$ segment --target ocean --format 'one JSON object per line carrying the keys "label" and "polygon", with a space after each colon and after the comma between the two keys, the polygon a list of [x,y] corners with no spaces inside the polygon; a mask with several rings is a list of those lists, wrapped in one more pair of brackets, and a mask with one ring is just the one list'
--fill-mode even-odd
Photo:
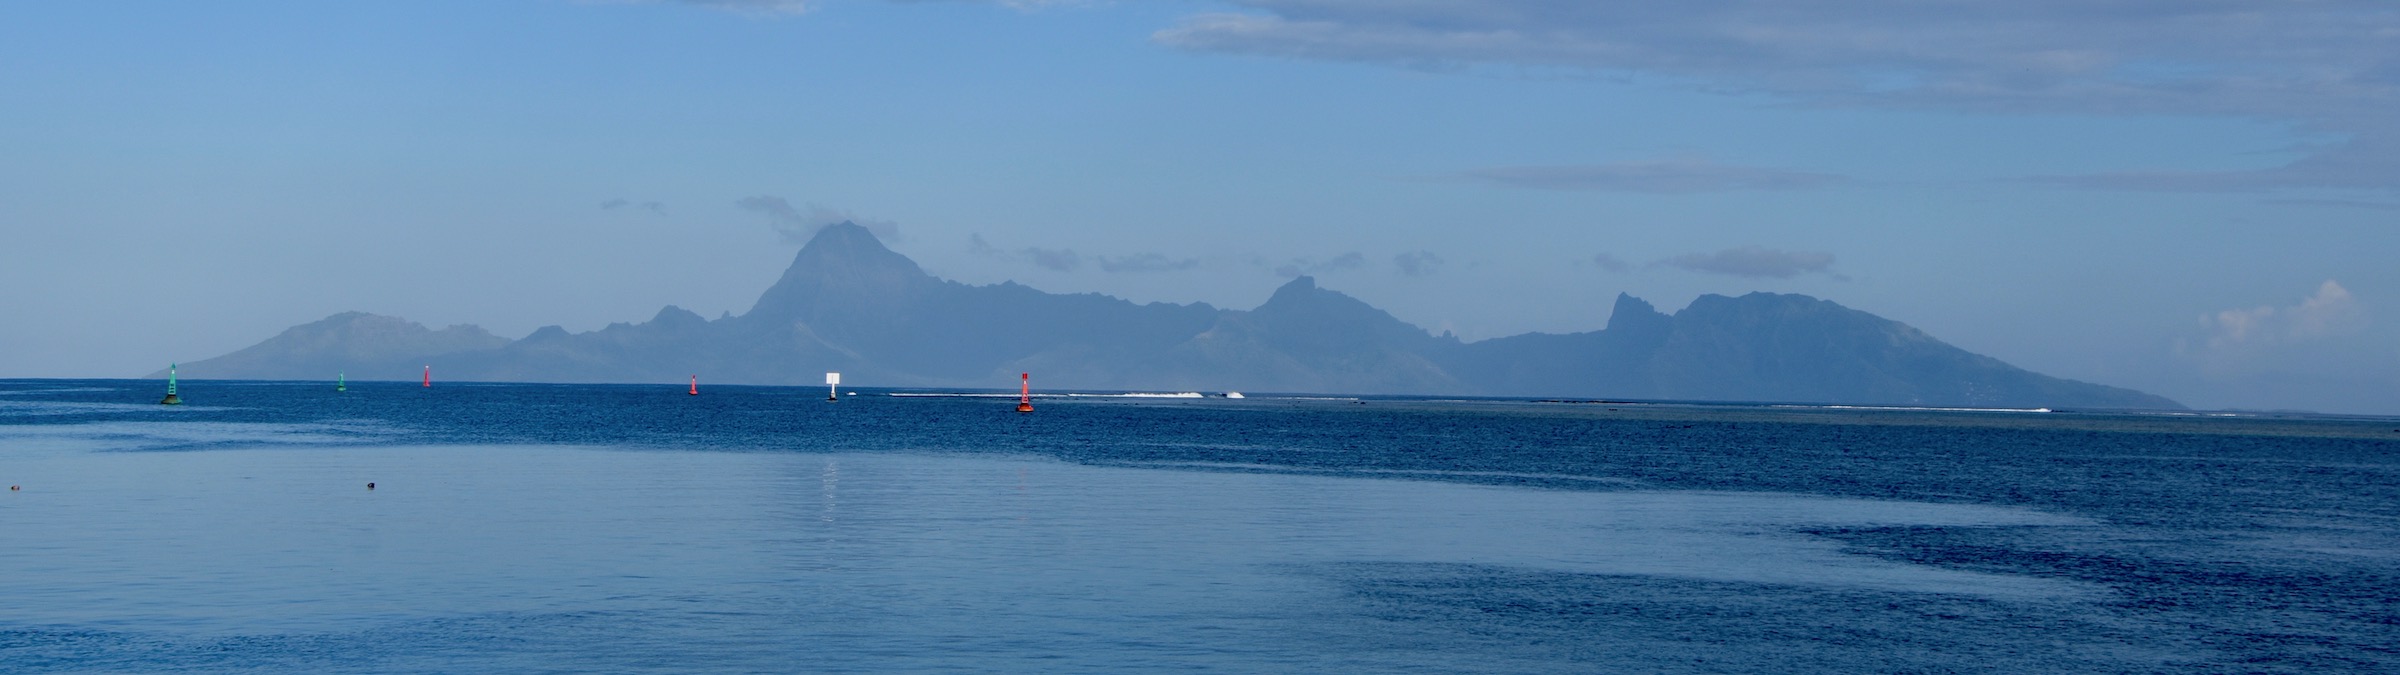
{"label": "ocean", "polygon": [[822,388],[780,387],[490,384],[183,382],[183,406],[161,406],[157,381],[0,380],[0,532],[0,672],[1763,672],[2400,672],[2400,419],[2264,414],[2151,414],[1382,397],[1039,397],[1026,415],[1009,398],[861,388],[829,403]]}

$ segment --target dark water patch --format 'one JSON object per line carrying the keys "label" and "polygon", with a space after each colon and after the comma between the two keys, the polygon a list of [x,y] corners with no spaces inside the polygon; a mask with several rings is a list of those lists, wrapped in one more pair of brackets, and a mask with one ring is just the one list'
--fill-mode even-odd
{"label": "dark water patch", "polygon": [[1358,564],[1326,567],[1315,573],[1344,587],[1349,598],[1368,608],[1368,619],[1324,636],[1348,648],[1402,655],[1472,643],[1477,653],[1524,655],[1525,662],[1498,661],[1495,671],[1540,672],[1565,662],[1590,671],[1787,673],[1792,672],[2188,672],[2211,655],[2199,645],[2161,641],[2156,630],[2082,612],[2079,603],[2023,602],[1936,593],[1913,593],[1631,576],[1571,574],[1478,566]]}

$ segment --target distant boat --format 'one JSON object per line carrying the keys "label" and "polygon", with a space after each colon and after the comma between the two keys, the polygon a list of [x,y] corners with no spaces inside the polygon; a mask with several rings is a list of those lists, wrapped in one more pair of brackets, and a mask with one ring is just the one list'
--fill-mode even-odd
{"label": "distant boat", "polygon": [[1245,397],[1241,392],[1227,392],[1223,397],[1230,399],[1241,399]]}

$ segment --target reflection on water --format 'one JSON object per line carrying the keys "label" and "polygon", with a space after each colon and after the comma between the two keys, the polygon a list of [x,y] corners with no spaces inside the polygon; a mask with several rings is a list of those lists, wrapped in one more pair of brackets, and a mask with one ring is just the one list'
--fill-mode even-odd
{"label": "reflection on water", "polygon": [[[156,454],[52,453],[9,467],[30,488],[0,509],[0,527],[17,544],[0,551],[0,596],[13,600],[6,626],[122,630],[191,640],[246,635],[376,634],[450,622],[572,615],[579,631],[649,633],[631,644],[705,640],[744,658],[786,653],[790,639],[862,665],[900,657],[922,665],[1037,663],[1065,652],[1171,660],[1203,655],[1222,666],[1316,659],[1313,639],[1367,639],[1338,629],[1376,622],[1348,585],[1432,574],[1622,577],[1635,588],[1670,580],[1804,592],[1902,593],[2004,603],[2078,603],[2096,592],[2069,582],[1964,571],[1860,557],[1798,530],[1819,527],[2083,527],[2082,521],[2027,510],[1746,493],[1548,491],[1377,479],[1084,466],[1040,459],[912,455],[732,454],[502,446],[285,449]],[[1584,580],[1577,593],[1612,596],[1609,584]]]}
{"label": "reflection on water", "polygon": [[994,670],[1062,672],[1201,667],[1228,671],[1757,672],[2357,671],[2391,667],[2400,623],[2389,600],[2400,587],[2399,421],[2269,416],[2219,420],[2073,413],[1966,413],[1691,406],[1606,407],[1510,402],[1065,399],[1031,417],[976,399],[868,397],[836,408],[780,388],[725,388],[710,397],[639,386],[357,384],[345,395],[311,383],[205,387],[193,397],[222,407],[156,405],[149,382],[1,383],[0,483],[24,486],[0,499],[0,671],[587,672]]}

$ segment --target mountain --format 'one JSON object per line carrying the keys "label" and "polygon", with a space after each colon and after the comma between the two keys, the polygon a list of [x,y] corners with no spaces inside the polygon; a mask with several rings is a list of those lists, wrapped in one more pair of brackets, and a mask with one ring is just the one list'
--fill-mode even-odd
{"label": "mountain", "polygon": [[[323,379],[329,372],[386,375],[400,371],[414,372],[427,359],[438,356],[482,352],[501,348],[511,342],[472,325],[457,325],[436,331],[404,319],[357,312],[345,312],[308,324],[293,327],[261,343],[220,357],[180,365],[180,375],[187,378],[294,379]],[[151,377],[166,377],[163,369]]]}
{"label": "mountain", "polygon": [[1006,387],[1018,372],[1036,372],[1050,388],[1534,396],[2014,407],[2179,409],[2175,402],[2140,392],[2043,376],[1951,346],[1907,325],[1809,296],[1757,293],[1736,297],[1707,295],[1671,315],[1627,294],[1619,296],[1603,330],[1569,334],[1528,334],[1469,343],[1423,330],[1305,276],[1292,280],[1253,310],[1220,309],[1206,304],[1136,303],[1097,294],[1051,294],[1014,283],[978,286],[935,278],[855,224],[822,228],[747,312],[714,320],[671,306],[639,325],[622,323],[578,335],[551,325],[512,342],[467,325],[435,331],[398,319],[349,312],[296,328],[249,349],[183,366],[191,378],[321,379],[337,370],[368,378],[410,379],[428,362],[448,379],[575,382],[679,381],[688,374],[722,383],[813,384],[827,371],[843,371],[847,382],[899,387]]}

